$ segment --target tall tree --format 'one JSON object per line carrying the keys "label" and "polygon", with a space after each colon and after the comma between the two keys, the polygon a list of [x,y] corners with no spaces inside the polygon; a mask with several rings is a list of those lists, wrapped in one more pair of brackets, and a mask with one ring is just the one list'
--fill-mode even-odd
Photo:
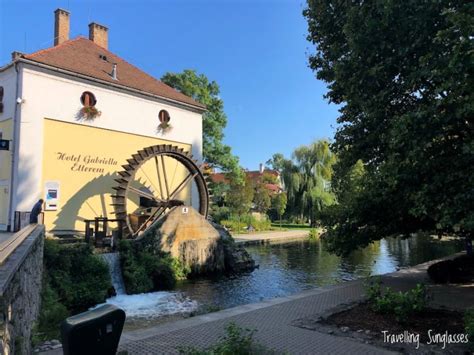
{"label": "tall tree", "polygon": [[254,196],[254,184],[248,177],[243,183],[239,180],[234,179],[230,180],[229,189],[225,197],[225,201],[231,212],[238,217],[239,222],[242,215],[248,213],[250,210]]}
{"label": "tall tree", "polygon": [[472,240],[474,225],[474,177],[471,170],[474,165],[474,55],[474,4],[469,1],[442,0],[438,1],[326,1],[308,0],[308,8],[303,12],[308,22],[309,39],[316,47],[316,53],[310,57],[309,62],[318,79],[327,82],[329,90],[326,96],[330,102],[341,105],[339,123],[333,148],[338,157],[333,182],[338,199],[346,193],[347,181],[356,162],[361,159],[364,167],[363,184],[350,204],[334,207],[337,211],[328,225],[328,236],[335,251],[346,252],[375,240],[392,235],[404,235],[421,230],[465,236],[467,241]]}
{"label": "tall tree", "polygon": [[271,167],[270,168],[279,172],[281,172],[284,167],[285,161],[284,155],[280,153],[277,153],[273,154],[272,158],[266,161],[266,162],[267,167]]}
{"label": "tall tree", "polygon": [[277,194],[272,197],[272,207],[275,211],[279,218],[280,225],[280,229],[281,229],[282,223],[282,217],[285,212],[287,205],[287,198],[286,193],[282,192]]}
{"label": "tall tree", "polygon": [[265,182],[261,180],[255,183],[254,197],[253,200],[254,206],[256,211],[262,213],[266,213],[269,208],[270,208],[271,204],[271,198],[269,189],[265,186]]}
{"label": "tall tree", "polygon": [[282,178],[287,192],[288,204],[290,213],[304,219],[309,219],[314,227],[322,209],[334,203],[334,196],[331,191],[329,183],[332,173],[332,166],[335,161],[335,157],[329,148],[329,143],[324,140],[320,140],[313,143],[308,146],[302,146],[294,150],[291,160],[283,160]]}
{"label": "tall tree", "polygon": [[233,172],[241,176],[238,158],[231,153],[231,148],[223,143],[224,134],[223,131],[227,124],[227,117],[224,111],[224,105],[223,100],[219,97],[220,91],[218,84],[214,81],[210,81],[204,74],[198,74],[193,70],[185,70],[181,73],[167,73],[162,76],[161,81],[202,104],[206,105],[207,109],[203,116],[203,155],[204,159],[209,165],[217,167],[229,172]]}

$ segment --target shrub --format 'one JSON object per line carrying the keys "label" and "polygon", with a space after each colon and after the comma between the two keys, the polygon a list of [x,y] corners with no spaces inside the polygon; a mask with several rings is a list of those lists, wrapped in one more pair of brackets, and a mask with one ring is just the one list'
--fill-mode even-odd
{"label": "shrub", "polygon": [[59,337],[59,326],[62,321],[69,316],[82,312],[97,304],[105,302],[111,283],[107,264],[97,256],[92,254],[92,248],[85,244],[60,244],[53,240],[45,240],[44,251],[44,276],[42,281],[41,304],[39,317],[34,329],[33,342]]}
{"label": "shrub", "polygon": [[313,241],[319,239],[319,236],[320,234],[316,228],[311,228],[309,232],[308,238]]}
{"label": "shrub", "polygon": [[122,240],[119,245],[122,273],[127,293],[132,294],[171,289],[175,286],[177,280],[185,279],[190,272],[190,269],[186,267],[177,259],[172,257],[167,253],[154,253],[141,247],[132,241]]}
{"label": "shrub", "polygon": [[271,229],[271,221],[267,218],[263,218],[260,220],[251,215],[246,214],[241,216],[240,219],[236,216],[232,216],[230,219],[221,221],[220,224],[232,231],[241,231],[246,230],[250,225],[256,231],[263,231]]}
{"label": "shrub", "polygon": [[271,228],[271,221],[267,219],[262,219],[264,220],[256,220],[252,223],[251,224],[254,228],[257,231],[261,231],[270,230]]}
{"label": "shrub", "polygon": [[59,331],[61,322],[68,317],[70,313],[66,307],[60,301],[55,291],[51,287],[47,281],[44,281],[41,296],[41,307],[39,316],[36,324],[34,324],[32,341],[34,345],[46,340],[55,339],[59,338]]}
{"label": "shrub", "polygon": [[387,314],[393,314],[398,322],[405,323],[410,315],[418,313],[426,309],[428,298],[425,286],[421,284],[417,284],[415,288],[405,292],[396,292],[387,287],[382,293],[381,285],[382,283],[380,278],[376,278],[371,280],[370,279],[366,287],[366,294],[369,302],[375,312]]}
{"label": "shrub", "polygon": [[52,240],[45,240],[44,259],[45,268],[48,276],[48,284],[56,293],[61,303],[73,314],[82,312],[99,303],[103,303],[107,297],[111,282],[107,264],[97,256],[92,254],[92,247],[86,244],[60,244]]}
{"label": "shrub", "polygon": [[221,221],[230,219],[230,211],[228,207],[222,206],[223,207],[212,205],[211,208],[210,214],[212,218],[212,220],[216,223],[222,224]]}
{"label": "shrub", "polygon": [[179,347],[178,349],[180,354],[191,355],[238,355],[261,354],[275,354],[276,352],[254,342],[253,337],[256,331],[255,329],[244,329],[231,322],[226,327],[226,334],[218,339],[220,340],[215,345],[203,350],[196,349],[195,347]]}
{"label": "shrub", "polygon": [[238,231],[244,231],[247,226],[244,222],[240,222],[235,220],[223,220],[219,223],[228,229],[235,232]]}
{"label": "shrub", "polygon": [[463,255],[452,260],[444,260],[431,265],[430,266],[427,271],[431,279],[436,283],[472,283],[474,280],[474,257],[466,255]]}

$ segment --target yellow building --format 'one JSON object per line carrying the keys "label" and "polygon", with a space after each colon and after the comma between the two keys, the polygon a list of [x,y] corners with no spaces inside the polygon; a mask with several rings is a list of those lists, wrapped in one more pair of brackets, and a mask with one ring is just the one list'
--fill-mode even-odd
{"label": "yellow building", "polygon": [[[147,153],[145,158],[136,153],[144,148],[166,144],[169,150],[181,149],[192,154],[198,166],[202,159],[202,117],[205,107],[171,88],[120,58],[108,50],[108,28],[96,23],[89,24],[89,38],[80,37],[69,40],[70,13],[59,8],[55,13],[55,46],[30,54],[12,53],[12,62],[0,69],[0,139],[8,144],[0,150],[0,230],[15,229],[40,197],[45,200],[44,220],[47,230],[54,233],[83,232],[85,227],[84,220],[102,216],[114,218],[116,187],[120,188],[120,179],[136,193],[127,195],[126,213],[139,213],[150,200],[174,199],[183,201],[187,204],[195,204],[199,194],[199,186],[193,186],[192,179],[186,180],[190,172],[171,154],[153,157]],[[127,169],[126,164],[134,165],[133,177],[124,179],[118,173]]]}

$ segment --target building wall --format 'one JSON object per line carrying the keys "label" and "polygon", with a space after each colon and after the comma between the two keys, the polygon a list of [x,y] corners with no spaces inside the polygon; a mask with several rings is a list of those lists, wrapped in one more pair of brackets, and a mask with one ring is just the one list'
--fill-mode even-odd
{"label": "building wall", "polygon": [[13,66],[5,70],[0,72],[0,86],[4,86],[4,96],[3,101],[4,105],[4,109],[2,113],[0,113],[0,121],[1,121],[13,118],[15,110],[16,100],[16,72]]}
{"label": "building wall", "polygon": [[[70,230],[84,231],[85,225],[83,220],[103,216],[114,218],[111,194],[115,192],[111,187],[119,185],[113,178],[118,178],[117,171],[124,170],[121,166],[139,150],[149,146],[161,144],[173,144],[187,151],[191,150],[191,145],[171,142],[165,140],[82,125],[75,123],[68,123],[56,120],[45,119],[43,127],[44,137],[42,191],[42,196],[46,199],[47,190],[46,185],[52,183],[60,188],[57,204],[57,210],[44,210],[44,222],[47,231]],[[148,188],[159,198],[166,198],[161,193],[159,188],[155,162],[152,158],[138,170],[134,180],[133,188]],[[168,184],[171,191],[175,189],[180,182],[184,180],[186,172],[182,165],[170,158],[165,157],[165,169],[168,173]],[[139,207],[139,196],[130,192],[126,210],[130,213]],[[189,187],[179,197],[189,202]],[[162,177],[163,173],[160,160],[158,168]],[[164,181],[161,185],[164,191]]]}
{"label": "building wall", "polygon": [[[44,125],[44,118],[50,118],[65,122],[74,123],[80,126],[103,128],[142,136],[157,139],[162,139],[191,145],[193,156],[201,162],[202,156],[202,118],[200,113],[138,95],[133,95],[127,92],[99,84],[53,72],[26,64],[22,64],[21,94],[24,102],[21,106],[20,118],[19,163],[14,169],[18,176],[14,188],[13,210],[20,211],[30,211],[33,205],[43,194],[43,177]],[[92,122],[86,122],[77,117],[82,105],[79,98],[84,91],[89,91],[94,94],[97,100],[96,108],[100,110],[102,114]],[[171,117],[172,131],[166,134],[157,133],[157,127],[159,123],[158,114],[161,109],[167,110]],[[136,152],[130,150],[129,155]]]}
{"label": "building wall", "polygon": [[12,140],[9,151],[0,151],[0,230],[6,230],[8,226],[8,221],[11,193],[12,162],[13,154],[13,137],[14,123],[13,118],[15,113],[16,99],[16,81],[17,75],[14,67],[13,66],[0,73],[0,84],[4,89],[3,106],[4,104],[3,112],[0,113],[0,132],[4,140],[5,139]]}
{"label": "building wall", "polygon": [[[0,230],[6,230],[8,223],[8,213],[10,202],[10,183],[12,168],[12,150],[6,151],[1,150],[0,153]],[[0,131],[2,139],[9,140],[13,140],[13,119],[8,119],[6,120],[0,121]]]}

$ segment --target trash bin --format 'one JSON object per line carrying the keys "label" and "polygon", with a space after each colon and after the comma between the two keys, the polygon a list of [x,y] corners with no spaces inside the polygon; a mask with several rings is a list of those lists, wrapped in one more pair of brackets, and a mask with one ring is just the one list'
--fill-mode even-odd
{"label": "trash bin", "polygon": [[68,318],[61,323],[61,334],[64,354],[67,355],[85,354],[90,355],[94,354],[107,355],[115,355],[117,350],[126,316],[124,310],[112,305],[107,304],[100,307]]}

